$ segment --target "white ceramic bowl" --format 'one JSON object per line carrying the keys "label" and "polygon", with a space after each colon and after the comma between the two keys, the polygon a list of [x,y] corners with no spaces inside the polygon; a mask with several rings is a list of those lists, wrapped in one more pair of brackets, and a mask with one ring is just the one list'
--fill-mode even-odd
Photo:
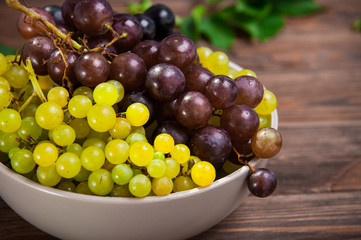
{"label": "white ceramic bowl", "polygon": [[[155,239],[159,240],[164,239],[185,239],[196,235],[215,225],[234,211],[249,194],[245,179],[249,172],[248,167],[243,167],[228,175],[213,182],[210,186],[172,194],[165,196],[154,196],[142,198],[118,198],[86,195],[68,192],[40,185],[14,172],[0,162],[0,194],[2,199],[17,213],[27,221],[42,230],[58,238],[75,240],[79,239],[94,240],[105,239]],[[265,167],[268,159],[252,159],[251,164],[256,168]],[[276,110],[272,114],[272,127],[278,129],[278,116]],[[238,71],[240,67],[231,62],[231,67]]]}

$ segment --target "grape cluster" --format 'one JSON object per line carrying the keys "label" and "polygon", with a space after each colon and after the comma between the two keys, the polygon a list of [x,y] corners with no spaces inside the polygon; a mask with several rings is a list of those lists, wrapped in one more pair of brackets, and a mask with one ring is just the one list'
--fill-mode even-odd
{"label": "grape cluster", "polygon": [[106,0],[65,0],[62,6],[53,5],[42,8],[28,8],[15,1],[6,1],[9,6],[22,11],[17,22],[18,31],[27,40],[19,55],[0,56],[0,151],[8,155],[8,161],[1,159],[13,170],[44,185],[75,192],[87,194],[132,197],[142,197],[152,195],[163,195],[209,185],[215,180],[217,171],[233,171],[229,166],[248,166],[252,169],[248,179],[248,187],[255,196],[264,197],[270,195],[276,187],[276,178],[269,169],[253,169],[248,161],[254,157],[271,158],[281,150],[282,138],[278,131],[270,127],[270,114],[275,110],[277,102],[273,93],[265,89],[253,71],[245,69],[239,72],[230,68],[227,54],[204,47],[197,48],[189,38],[173,32],[174,24],[174,14],[167,6],[160,4],[153,5],[142,14],[133,15],[115,12]]}

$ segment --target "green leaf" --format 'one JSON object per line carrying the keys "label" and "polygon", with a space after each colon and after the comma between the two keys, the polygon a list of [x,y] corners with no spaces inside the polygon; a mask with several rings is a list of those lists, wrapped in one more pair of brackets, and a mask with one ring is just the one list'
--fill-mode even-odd
{"label": "green leaf", "polygon": [[263,18],[269,14],[271,12],[272,8],[272,3],[268,0],[259,0],[255,1],[249,0],[238,0],[235,5],[235,6],[234,10],[239,13],[242,13],[252,17]]}
{"label": "green leaf", "polygon": [[2,53],[4,55],[11,55],[16,54],[16,51],[18,51],[14,48],[9,47],[4,45],[0,43],[0,53]]}
{"label": "green leaf", "polygon": [[201,35],[201,24],[203,17],[206,12],[207,11],[205,7],[201,5],[197,5],[199,6],[195,6],[190,15],[177,23],[178,27],[180,28],[182,32],[194,41],[196,41],[200,39]]}
{"label": "green leaf", "polygon": [[231,46],[235,39],[235,34],[233,28],[225,22],[225,20],[216,15],[212,15],[212,16],[206,18],[202,21],[201,28],[202,32],[209,40],[213,45],[222,49],[228,50]]}
{"label": "green leaf", "polygon": [[143,0],[139,3],[131,2],[130,1],[127,8],[127,12],[129,12],[130,14],[134,14],[145,13],[143,12],[149,8],[149,7],[153,5],[154,4],[150,1],[152,0]]}
{"label": "green leaf", "polygon": [[320,6],[313,0],[273,0],[275,10],[282,14],[297,16],[299,16],[309,14],[317,11],[320,10]]}
{"label": "green leaf", "polygon": [[284,25],[284,19],[281,15],[273,14],[266,17],[260,21],[259,22],[253,21],[245,21],[241,22],[239,21],[235,21],[235,24],[246,31],[250,34],[252,38],[258,39],[262,41],[266,41],[271,37],[277,34]]}

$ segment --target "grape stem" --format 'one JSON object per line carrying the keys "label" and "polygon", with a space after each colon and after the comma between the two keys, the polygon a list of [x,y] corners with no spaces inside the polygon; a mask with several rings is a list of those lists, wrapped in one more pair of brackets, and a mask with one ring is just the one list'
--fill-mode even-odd
{"label": "grape stem", "polygon": [[243,155],[239,153],[238,152],[233,146],[234,153],[235,152],[237,155],[238,161],[242,164],[247,165],[250,169],[252,173],[255,173],[256,171],[256,169],[248,162],[241,159],[241,157],[246,157],[249,155]]}
{"label": "grape stem", "polygon": [[31,18],[35,20],[40,21],[49,29],[54,32],[57,36],[64,40],[69,40],[71,44],[74,49],[79,50],[81,49],[81,45],[75,41],[68,37],[68,35],[63,32],[51,23],[48,21],[34,10],[26,7],[19,2],[19,0],[6,0],[6,4],[10,7],[16,10],[18,10],[25,13],[26,14]]}
{"label": "grape stem", "polygon": [[30,81],[31,81],[34,91],[38,96],[42,102],[47,102],[47,100],[39,84],[31,62],[31,59],[28,57],[26,60],[26,68],[28,72]]}

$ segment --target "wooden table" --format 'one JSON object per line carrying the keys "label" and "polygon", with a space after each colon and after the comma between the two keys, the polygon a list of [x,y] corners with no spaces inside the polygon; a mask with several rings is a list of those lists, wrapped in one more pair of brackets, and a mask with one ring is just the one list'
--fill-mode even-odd
{"label": "wooden table", "polygon": [[[353,21],[361,15],[361,4],[359,0],[319,0],[324,9],[319,13],[305,17],[287,19],[285,28],[275,37],[266,43],[250,42],[243,39],[237,40],[229,54],[231,59],[242,66],[255,70],[261,81],[278,96],[279,122],[279,129],[284,139],[284,147],[280,154],[271,159],[268,166],[275,172],[278,178],[278,188],[273,195],[265,199],[259,199],[251,196],[233,213],[214,227],[192,239],[330,239],[361,239],[361,33],[354,32],[351,28]],[[0,239],[55,239],[32,226],[21,218],[0,199]],[[13,46],[20,46],[23,42],[16,31],[15,22],[17,14],[10,10],[1,1],[0,6],[0,42]],[[177,0],[167,2],[179,15],[186,14],[196,2],[189,0]],[[27,0],[28,5],[39,6],[58,1]],[[109,1],[119,11],[123,11],[124,1]]]}

